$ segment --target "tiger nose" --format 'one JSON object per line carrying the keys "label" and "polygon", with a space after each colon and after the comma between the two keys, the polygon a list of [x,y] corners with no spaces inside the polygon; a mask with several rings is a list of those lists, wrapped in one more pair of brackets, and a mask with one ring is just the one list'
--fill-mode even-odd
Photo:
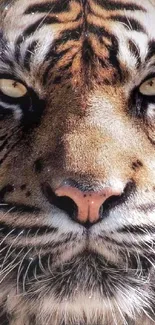
{"label": "tiger nose", "polygon": [[115,196],[120,196],[122,193],[118,190],[110,188],[106,188],[103,190],[98,192],[94,192],[88,191],[84,192],[76,188],[69,186],[63,186],[58,188],[55,192],[55,194],[59,197],[67,197],[71,199],[76,205],[78,210],[76,218],[76,221],[82,224],[86,224],[87,223],[92,224],[97,223],[100,219],[100,209],[101,207],[106,201],[108,199]]}

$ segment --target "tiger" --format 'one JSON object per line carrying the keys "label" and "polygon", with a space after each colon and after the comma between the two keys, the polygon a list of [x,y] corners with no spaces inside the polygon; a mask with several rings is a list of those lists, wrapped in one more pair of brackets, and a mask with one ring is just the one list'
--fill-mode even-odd
{"label": "tiger", "polygon": [[155,0],[0,0],[0,7],[0,325],[153,325],[155,321]]}

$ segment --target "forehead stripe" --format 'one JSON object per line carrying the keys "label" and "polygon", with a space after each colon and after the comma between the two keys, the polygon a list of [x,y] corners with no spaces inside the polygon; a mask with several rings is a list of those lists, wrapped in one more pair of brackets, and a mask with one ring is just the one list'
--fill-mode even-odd
{"label": "forehead stripe", "polygon": [[132,54],[137,60],[137,68],[140,66],[141,62],[140,52],[140,48],[139,48],[138,44],[136,44],[131,40],[129,40],[128,45],[129,45],[129,49]]}
{"label": "forehead stripe", "polygon": [[31,57],[35,54],[35,49],[37,48],[38,42],[39,41],[33,41],[28,47],[25,54],[24,61],[24,66],[29,72],[30,70]]}
{"label": "forehead stripe", "polygon": [[[55,68],[57,64],[67,52],[71,52],[71,60],[66,62],[69,65],[75,54],[75,50],[72,56],[71,47],[66,51],[65,46],[68,41],[76,41],[81,41],[81,57],[83,63],[83,58],[82,54],[84,53],[84,57],[89,61],[88,52],[85,46],[84,37],[87,33],[87,47],[91,51],[91,55],[98,59],[102,68],[112,67],[114,74],[118,73],[117,80],[123,81],[124,72],[122,71],[120,62],[118,57],[119,49],[119,38],[113,34],[112,30],[106,26],[99,24],[97,19],[94,23],[88,20],[86,23],[81,19],[79,19],[78,26],[69,29],[65,28],[55,37],[55,41],[48,45],[47,51],[44,51],[44,55],[41,62],[48,62],[48,67],[46,63],[46,71],[42,71],[43,75],[43,80],[47,80],[47,72],[49,73],[51,69]],[[33,56],[34,57],[38,42],[37,36],[37,32],[46,25],[61,24],[61,22],[58,15],[50,15],[52,14],[67,11],[73,9],[70,5],[72,1],[68,0],[64,0],[63,5],[61,0],[46,1],[43,3],[37,3],[28,6],[23,15],[31,15],[30,24],[22,31],[15,44],[15,49],[14,54],[16,62],[19,63],[22,55],[22,61],[26,69],[30,72],[30,64]],[[98,4],[102,3],[102,7],[107,11],[113,9],[115,13],[109,12],[107,16],[107,20],[117,21],[130,31],[137,31],[147,34],[142,24],[136,19],[129,17],[124,17],[124,9],[129,11],[134,10],[145,11],[145,9],[138,5],[128,2],[124,3],[120,1],[104,0],[93,0],[94,3]],[[140,56],[139,49],[137,50],[132,41],[128,41],[129,49],[136,58],[138,62],[137,67],[140,63]],[[34,22],[32,14],[45,13],[41,18]],[[80,15],[84,10],[84,1],[80,0],[73,0],[81,4],[81,10]],[[26,40],[34,35],[36,40],[30,42]],[[25,51],[21,51],[23,45],[27,41],[27,47]],[[90,5],[89,0],[86,0],[85,6]],[[122,10],[122,13],[117,14],[117,10]],[[96,13],[90,12],[89,15],[95,14]],[[59,65],[63,66],[63,60]],[[95,42],[98,44],[95,47]],[[88,18],[85,15],[84,18]]]}
{"label": "forehead stripe", "polygon": [[123,26],[129,30],[134,30],[138,32],[141,32],[146,34],[146,30],[145,30],[143,25],[135,19],[130,17],[128,17],[121,15],[112,15],[108,18],[114,21],[118,21],[118,22],[123,24]]}
{"label": "forehead stripe", "polygon": [[32,24],[27,28],[23,31],[22,35],[19,36],[16,42],[15,47],[15,57],[17,62],[19,62],[20,54],[20,46],[25,40],[27,38],[37,31],[45,25],[50,25],[55,23],[59,23],[59,20],[55,17],[45,17],[47,18],[42,17],[41,19],[37,20],[38,21]]}
{"label": "forehead stripe", "polygon": [[153,56],[154,58],[155,52],[155,41],[153,40],[149,42],[148,45],[148,50],[146,58],[146,62],[152,58]]}
{"label": "forehead stripe", "polygon": [[40,13],[47,13],[51,12],[56,14],[62,12],[67,11],[65,12],[69,11],[70,7],[70,0],[57,0],[55,3],[49,2],[40,3],[32,5],[31,5],[26,9],[25,14]]}
{"label": "forehead stripe", "polygon": [[114,11],[119,10],[123,10],[136,11],[136,10],[145,12],[146,11],[143,7],[129,2],[129,3],[112,1],[108,0],[94,0],[94,2],[98,5],[102,7],[106,10],[111,10],[109,11],[113,10]]}

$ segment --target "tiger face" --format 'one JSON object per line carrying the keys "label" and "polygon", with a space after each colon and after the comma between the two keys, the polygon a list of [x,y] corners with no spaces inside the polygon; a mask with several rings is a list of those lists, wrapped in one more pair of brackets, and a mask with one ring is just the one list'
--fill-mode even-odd
{"label": "tiger face", "polygon": [[1,262],[0,283],[0,300],[1,310],[0,323],[12,325],[80,325],[141,324],[153,324],[154,314],[154,271],[155,255],[154,250],[155,228],[155,30],[155,0],[12,0],[1,0],[0,9],[0,198],[0,258]]}

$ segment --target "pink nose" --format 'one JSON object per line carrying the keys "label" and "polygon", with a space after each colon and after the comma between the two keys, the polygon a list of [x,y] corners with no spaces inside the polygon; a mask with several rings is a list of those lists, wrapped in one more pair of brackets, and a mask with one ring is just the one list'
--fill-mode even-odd
{"label": "pink nose", "polygon": [[77,207],[78,208],[77,221],[81,223],[87,223],[85,222],[96,223],[100,218],[100,214],[99,212],[100,208],[105,201],[109,198],[113,196],[119,196],[121,195],[120,191],[115,190],[111,188],[107,188],[103,190],[100,192],[83,192],[79,190],[76,188],[69,186],[63,186],[58,188],[55,192],[56,195],[60,197],[68,197],[73,200]]}

